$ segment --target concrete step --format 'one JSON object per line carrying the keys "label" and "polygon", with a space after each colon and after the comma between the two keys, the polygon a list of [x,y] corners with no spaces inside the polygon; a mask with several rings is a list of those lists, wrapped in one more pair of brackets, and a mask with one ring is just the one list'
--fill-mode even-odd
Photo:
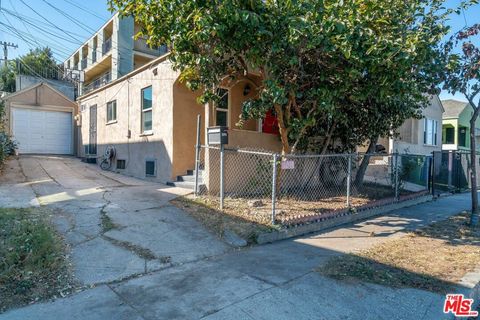
{"label": "concrete step", "polygon": [[[196,170],[187,170],[187,175],[195,175]],[[204,170],[202,169],[199,170],[199,175],[201,176],[203,174]]]}
{"label": "concrete step", "polygon": [[167,182],[167,185],[177,187],[194,190],[195,184],[194,186],[194,182],[178,181],[174,181],[176,182]]}
{"label": "concrete step", "polygon": [[[185,175],[181,176],[177,176],[177,181],[190,182],[195,182],[195,175]],[[199,175],[199,182],[201,185],[203,178],[202,180],[202,175]]]}

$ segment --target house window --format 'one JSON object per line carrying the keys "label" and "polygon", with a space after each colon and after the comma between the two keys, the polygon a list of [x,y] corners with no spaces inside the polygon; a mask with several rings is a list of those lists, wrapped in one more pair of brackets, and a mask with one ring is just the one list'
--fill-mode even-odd
{"label": "house window", "polygon": [[156,175],[156,164],[155,160],[146,160],[145,165],[145,172],[146,176],[155,177]]}
{"label": "house window", "polygon": [[446,127],[445,130],[445,139],[443,143],[446,144],[454,144],[455,142],[455,128],[453,127]]}
{"label": "house window", "polygon": [[426,118],[424,118],[424,144],[429,145],[433,145],[433,146],[437,145],[437,135],[438,121]]}
{"label": "house window", "polygon": [[119,169],[124,170],[126,167],[126,160],[124,160],[118,159],[116,164],[116,168]]}
{"label": "house window", "polygon": [[219,126],[228,126],[228,117],[229,105],[228,101],[229,99],[228,94],[228,90],[224,89],[218,89],[217,93],[220,98],[221,99],[217,102],[216,109],[216,125]]}
{"label": "house window", "polygon": [[141,108],[142,133],[148,133],[152,131],[152,86],[149,86],[149,87],[142,89],[141,94],[142,97]]}
{"label": "house window", "polygon": [[117,111],[116,100],[114,100],[107,103],[107,123],[113,122],[117,120]]}
{"label": "house window", "polygon": [[464,147],[468,147],[467,144],[467,128],[462,126],[458,128],[458,142],[459,146]]}

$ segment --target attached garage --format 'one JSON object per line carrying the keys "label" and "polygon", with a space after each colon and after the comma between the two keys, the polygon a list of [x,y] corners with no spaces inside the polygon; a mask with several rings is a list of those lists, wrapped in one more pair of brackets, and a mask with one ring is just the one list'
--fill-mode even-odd
{"label": "attached garage", "polygon": [[21,154],[54,154],[71,155],[75,153],[75,132],[74,128],[75,124],[73,118],[76,112],[76,104],[72,101],[46,83],[39,83],[39,84],[12,94],[6,97],[9,131],[13,138],[18,144],[18,152]]}

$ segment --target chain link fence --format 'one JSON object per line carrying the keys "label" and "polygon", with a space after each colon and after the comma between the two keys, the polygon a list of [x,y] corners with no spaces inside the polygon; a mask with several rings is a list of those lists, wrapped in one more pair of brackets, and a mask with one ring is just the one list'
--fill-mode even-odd
{"label": "chain link fence", "polygon": [[347,214],[359,209],[382,205],[428,193],[430,184],[431,157],[421,155],[393,154],[343,154],[321,155],[283,155],[257,150],[231,149],[208,146],[202,146],[199,150],[199,166],[196,195],[212,205],[248,220],[264,224],[275,224],[290,225],[315,221],[334,215]]}
{"label": "chain link fence", "polygon": [[[437,195],[446,192],[461,192],[469,189],[471,185],[470,175],[472,166],[469,152],[463,151],[439,151],[433,153],[433,161],[432,178],[433,194]],[[477,187],[480,187],[480,154],[477,154],[476,173],[477,171]]]}

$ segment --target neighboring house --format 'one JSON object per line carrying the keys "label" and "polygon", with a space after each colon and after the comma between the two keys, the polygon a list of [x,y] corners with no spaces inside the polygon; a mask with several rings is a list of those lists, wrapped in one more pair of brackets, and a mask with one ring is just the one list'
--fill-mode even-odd
{"label": "neighboring house", "polygon": [[402,154],[406,153],[420,155],[431,155],[433,151],[442,151],[442,142],[440,129],[442,121],[442,115],[445,110],[439,98],[435,95],[430,98],[430,102],[428,106],[422,110],[422,118],[418,119],[412,118],[405,121],[396,131],[397,135],[393,138],[383,138],[379,139],[378,144],[384,146],[386,152],[390,153],[397,152]]}
{"label": "neighboring house", "polygon": [[[473,113],[473,108],[469,103],[451,99],[442,101],[445,109],[442,122],[442,132],[443,150],[466,151],[470,151],[470,119]],[[477,150],[480,150],[480,119],[478,119],[476,125],[475,134],[477,145]]]}
{"label": "neighboring house", "polygon": [[140,26],[136,23],[132,17],[119,18],[118,12],[108,21],[87,41],[73,54],[63,63],[67,73],[72,77],[76,77],[83,82],[80,86],[79,91],[79,95],[83,95],[125,75],[134,70],[148,63],[166,52],[166,47],[151,48],[143,38],[134,39],[134,35],[140,31]]}
{"label": "neighboring house", "polygon": [[232,85],[226,83],[222,86],[223,98],[217,105],[201,105],[197,103],[198,93],[192,92],[178,80],[179,73],[173,70],[167,54],[157,59],[102,87],[84,94],[77,99],[80,109],[80,132],[79,155],[88,158],[101,156],[109,145],[116,148],[116,160],[113,164],[112,169],[125,174],[165,182],[174,181],[177,176],[186,174],[187,170],[194,169],[195,158],[196,122],[197,115],[202,115],[202,141],[206,141],[204,127],[221,125],[229,127],[229,143],[227,147],[248,147],[269,150],[281,150],[281,144],[275,132],[273,116],[268,116],[264,122],[251,120],[246,122],[241,129],[236,127],[241,111],[242,102],[256,95],[255,87],[258,83],[258,76],[250,75]]}
{"label": "neighboring house", "polygon": [[28,88],[42,82],[48,83],[50,86],[54,88],[60,92],[68,98],[73,101],[75,100],[75,84],[72,82],[60,80],[50,79],[38,76],[20,74],[16,76],[16,83],[15,90],[20,91]]}
{"label": "neighboring house", "polygon": [[62,154],[71,155],[75,154],[77,133],[76,135],[74,117],[77,113],[77,104],[55,89],[47,83],[41,82],[32,86],[8,95],[2,98],[5,102],[6,122],[6,128],[8,132],[18,144],[18,152],[25,154],[33,153],[38,154]]}

